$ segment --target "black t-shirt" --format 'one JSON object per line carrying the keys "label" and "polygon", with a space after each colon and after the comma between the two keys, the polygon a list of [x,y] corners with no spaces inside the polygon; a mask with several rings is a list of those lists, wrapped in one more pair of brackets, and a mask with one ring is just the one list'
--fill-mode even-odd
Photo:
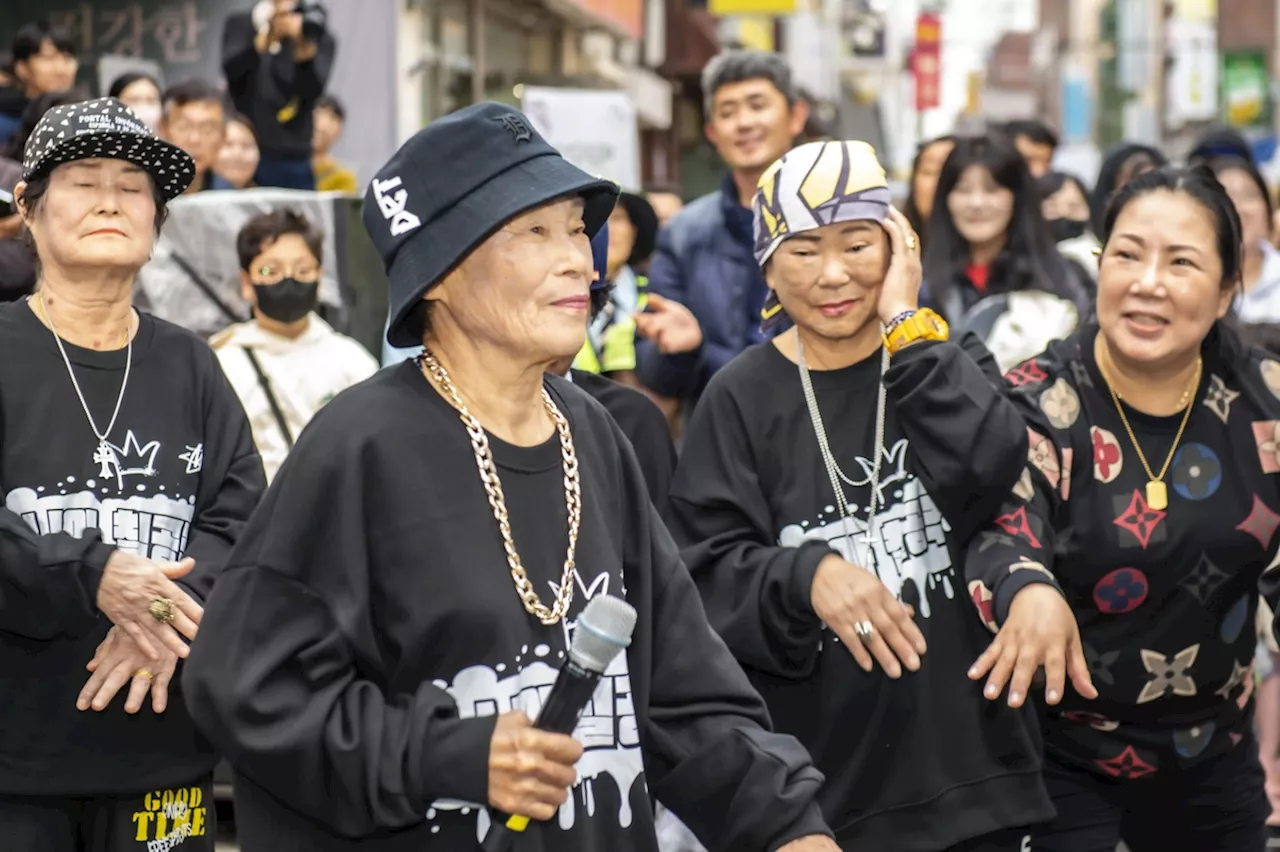
{"label": "black t-shirt", "polygon": [[[1280,595],[1275,568],[1280,533],[1280,363],[1257,353],[1232,355],[1227,333],[1216,331],[1204,348],[1202,380],[1165,478],[1168,505],[1161,509],[1148,504],[1147,475],[1094,358],[1095,324],[1009,372],[1012,399],[1034,429],[1028,473],[968,552],[967,572],[991,600],[987,618],[1001,624],[1015,593],[1030,582],[1057,584],[1075,611],[1098,699],[1085,700],[1068,687],[1062,703],[1051,711],[1045,727],[1046,748],[1065,761],[1102,777],[1129,779],[1174,772],[1224,754],[1244,740],[1252,720],[1254,625],[1260,581],[1274,608]],[[1152,417],[1127,407],[1124,413],[1149,464],[1158,473],[1174,444],[1183,415]]]}
{"label": "black t-shirt", "polygon": [[[488,827],[488,755],[496,714],[522,708],[533,718],[562,665],[574,619],[588,600],[604,593],[628,599],[641,616],[631,647],[607,671],[575,734],[587,748],[569,801],[550,823],[533,826],[515,847],[526,852],[650,852],[656,848],[649,789],[709,838],[726,839],[734,849],[764,848],[777,838],[813,830],[821,820],[813,801],[819,777],[795,740],[766,733],[764,707],[708,624],[673,543],[657,519],[631,448],[601,405],[560,378],[546,383],[571,425],[581,476],[582,516],[573,581],[576,593],[568,622],[546,627],[526,612],[512,582],[498,527],[477,473],[471,442],[456,411],[433,389],[412,361],[382,371],[329,402],[302,433],[210,599],[185,677],[197,719],[237,769],[237,827],[247,847],[277,850],[458,850],[472,848]],[[559,589],[569,536],[559,439],[523,449],[489,436],[517,548],[534,590],[548,606]]]}
{"label": "black t-shirt", "polygon": [[[856,485],[844,485],[851,516],[841,518],[795,365],[770,343],[748,349],[713,377],[692,418],[671,493],[672,528],[711,619],[762,694],[778,731],[795,735],[805,744],[827,779],[819,799],[841,845],[850,849],[939,850],[979,835],[1040,823],[1053,813],[1040,778],[1039,743],[1032,714],[987,702],[966,673],[991,639],[979,623],[959,569],[966,539],[1009,489],[1025,463],[1026,427],[998,389],[998,371],[990,377],[954,343],[919,343],[896,355],[886,377],[886,415],[874,544],[866,543],[881,353],[844,369],[810,373],[832,453],[841,469]],[[920,670],[893,681],[878,666],[867,674],[812,609],[811,589],[818,564],[832,552],[874,572],[896,597],[911,604],[928,646]]]}
{"label": "black t-shirt", "polygon": [[597,374],[572,370],[571,381],[601,403],[618,425],[633,447],[644,476],[654,506],[665,516],[672,477],[677,458],[668,423],[655,403],[638,390]]}
{"label": "black t-shirt", "polygon": [[[136,716],[124,713],[122,692],[105,712],[77,711],[76,700],[88,677],[85,667],[111,626],[94,604],[102,568],[113,549],[128,550],[161,562],[193,557],[197,567],[179,583],[203,601],[266,484],[243,408],[206,343],[185,330],[143,314],[134,340],[130,373],[116,425],[107,436],[112,451],[101,453],[51,332],[38,319],[26,301],[0,305],[0,494],[0,663],[4,696],[0,703],[0,793],[61,795],[128,794],[191,782],[214,765],[214,753],[187,716],[181,689],[172,688],[168,711],[157,717],[148,704]],[[124,375],[126,350],[95,352],[64,343],[87,404],[100,430],[109,424]]]}

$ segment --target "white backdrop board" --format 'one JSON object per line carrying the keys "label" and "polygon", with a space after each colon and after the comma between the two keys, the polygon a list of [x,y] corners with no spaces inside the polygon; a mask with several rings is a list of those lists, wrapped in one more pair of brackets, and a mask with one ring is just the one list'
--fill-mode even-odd
{"label": "white backdrop board", "polygon": [[526,86],[523,91],[522,108],[536,129],[571,162],[589,173],[615,181],[628,191],[639,191],[641,187],[638,126],[635,108],[628,93],[620,91],[555,88]]}

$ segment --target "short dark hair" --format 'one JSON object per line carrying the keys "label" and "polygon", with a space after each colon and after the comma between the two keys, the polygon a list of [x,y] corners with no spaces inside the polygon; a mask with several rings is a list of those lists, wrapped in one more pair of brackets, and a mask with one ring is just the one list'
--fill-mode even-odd
{"label": "short dark hair", "polygon": [[162,93],[162,103],[165,114],[175,107],[181,107],[194,103],[215,101],[225,109],[225,100],[220,90],[207,80],[200,78],[193,78],[172,85]]}
{"label": "short dark hair", "polygon": [[1056,150],[1059,144],[1059,137],[1047,124],[1038,120],[1017,120],[1008,122],[1002,130],[1011,140],[1016,140],[1020,136],[1024,136],[1036,144],[1046,145]]}
{"label": "short dark hair", "polygon": [[785,97],[789,105],[797,102],[797,94],[790,66],[783,57],[775,53],[753,50],[734,49],[719,53],[709,61],[702,71],[701,85],[706,113],[709,118],[713,112],[715,95],[722,86],[758,79],[767,80]]}
{"label": "short dark hair", "polygon": [[1234,204],[1212,170],[1205,164],[1184,168],[1166,166],[1141,174],[1116,191],[1107,207],[1102,228],[1098,236],[1103,246],[1107,245],[1119,215],[1130,202],[1151,193],[1161,191],[1185,193],[1207,210],[1213,218],[1217,240],[1217,249],[1222,269],[1221,285],[1224,289],[1239,285],[1243,268],[1242,251],[1242,225]]}
{"label": "short dark hair", "polygon": [[241,269],[248,272],[254,259],[262,254],[264,250],[283,236],[293,234],[300,236],[318,262],[323,260],[324,233],[302,213],[289,209],[279,209],[255,215],[242,227],[237,237],[237,251]]}
{"label": "short dark hair", "polygon": [[14,37],[11,50],[13,63],[23,62],[38,54],[46,42],[52,43],[59,53],[76,56],[75,43],[65,31],[53,28],[46,20],[22,25],[17,31]]}
{"label": "short dark hair", "polygon": [[331,94],[324,94],[316,101],[312,110],[327,109],[331,111],[337,116],[339,120],[345,123],[346,119],[346,111],[345,107],[339,99]]}
{"label": "short dark hair", "polygon": [[108,96],[114,98],[119,98],[126,88],[140,81],[145,81],[150,83],[160,92],[162,88],[158,80],[149,74],[141,72],[127,72],[115,78],[109,87]]}

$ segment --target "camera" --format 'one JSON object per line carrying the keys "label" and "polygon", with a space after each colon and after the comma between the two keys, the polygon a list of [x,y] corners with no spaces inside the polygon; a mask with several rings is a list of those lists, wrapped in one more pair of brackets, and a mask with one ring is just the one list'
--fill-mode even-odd
{"label": "camera", "polygon": [[317,2],[307,2],[307,0],[302,0],[293,7],[293,13],[302,15],[303,19],[302,33],[305,40],[314,41],[320,38],[328,30],[327,23],[328,19],[327,12],[324,6]]}

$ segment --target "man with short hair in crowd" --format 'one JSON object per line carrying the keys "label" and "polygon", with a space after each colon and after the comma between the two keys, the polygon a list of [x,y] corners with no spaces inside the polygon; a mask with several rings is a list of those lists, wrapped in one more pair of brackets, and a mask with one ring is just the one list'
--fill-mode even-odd
{"label": "man with short hair in crowd", "polygon": [[12,43],[11,56],[12,82],[0,88],[0,147],[20,126],[23,113],[29,103],[42,95],[66,91],[74,86],[78,67],[75,46],[69,36],[54,29],[46,22],[28,23],[19,28]]}
{"label": "man with short hair in crowd", "polygon": [[225,137],[226,112],[220,92],[205,80],[193,79],[172,86],[163,93],[162,100],[163,111],[159,135],[165,140],[185,151],[195,161],[196,175],[186,193],[191,194],[206,190],[235,188],[213,172]]}
{"label": "man with short hair in crowd", "polygon": [[298,12],[298,0],[265,0],[252,12],[228,15],[223,29],[222,64],[227,80],[229,94],[237,110],[247,116],[257,130],[261,158],[255,181],[258,186],[313,190],[317,185],[312,163],[314,108],[327,87],[336,52],[336,41],[315,10],[309,18]]}
{"label": "man with short hair in crowd", "polygon": [[1005,133],[1013,142],[1025,161],[1033,177],[1038,179],[1052,171],[1052,164],[1059,142],[1057,134],[1044,122],[1036,120],[1018,120],[1007,123],[1004,128]]}
{"label": "man with short hair in crowd", "polygon": [[254,320],[231,326],[210,340],[230,381],[244,405],[269,483],[274,477],[304,427],[322,406],[343,390],[373,375],[380,365],[358,342],[336,331],[316,313],[322,276],[323,234],[305,215],[285,208],[254,216],[242,228],[237,239],[242,296],[252,307]]}
{"label": "man with short hair in crowd", "polygon": [[314,129],[313,138],[313,165],[317,191],[356,194],[360,191],[355,173],[341,165],[332,155],[332,150],[341,137],[345,126],[346,114],[345,108],[335,96],[326,94],[317,101],[313,114]]}
{"label": "man with short hair in crowd", "polygon": [[638,316],[637,369],[641,383],[662,398],[688,400],[696,397],[714,373],[745,348],[766,339],[760,329],[760,313],[769,290],[754,260],[751,203],[760,175],[793,146],[808,120],[808,107],[796,96],[789,64],[777,54],[751,50],[731,50],[714,57],[703,71],[702,86],[706,112],[705,133],[729,169],[719,190],[689,203],[659,235],[657,250],[650,263],[648,310]]}

